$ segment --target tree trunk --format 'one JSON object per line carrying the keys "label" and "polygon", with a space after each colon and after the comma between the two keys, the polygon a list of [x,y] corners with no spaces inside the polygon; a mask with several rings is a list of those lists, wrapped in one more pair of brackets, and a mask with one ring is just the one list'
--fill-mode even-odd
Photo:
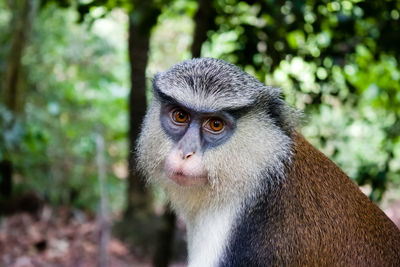
{"label": "tree trunk", "polygon": [[140,29],[140,24],[134,23],[132,17],[129,20],[129,55],[131,71],[131,90],[129,98],[129,146],[128,165],[129,169],[128,184],[128,203],[127,214],[129,217],[137,212],[137,210],[147,210],[150,202],[149,192],[145,188],[144,178],[137,169],[137,167],[134,153],[138,136],[140,131],[140,127],[146,111],[146,75],[145,75],[148,59],[150,32],[143,33]]}
{"label": "tree trunk", "polygon": [[2,198],[7,199],[9,198],[12,192],[12,180],[13,166],[11,161],[5,159],[0,162],[0,203],[2,200]]}
{"label": "tree trunk", "polygon": [[[12,3],[15,7],[13,17],[11,20],[12,35],[10,49],[7,58],[7,62],[4,74],[2,86],[2,98],[4,106],[11,112],[14,118],[14,122],[17,115],[22,109],[21,96],[21,89],[19,86],[19,82],[21,70],[21,59],[29,37],[39,4],[39,0],[24,0],[19,7],[17,3]],[[0,163],[0,176],[1,196],[7,197],[11,194],[12,190],[13,163],[8,154],[13,151],[6,151],[4,159]],[[4,129],[2,130],[6,131],[9,129]],[[9,125],[12,127],[13,123]]]}
{"label": "tree trunk", "polygon": [[98,218],[97,219],[99,235],[98,260],[98,267],[106,267],[110,266],[110,259],[108,250],[110,238],[110,219],[108,209],[108,197],[106,187],[106,183],[107,175],[105,159],[104,150],[105,146],[103,137],[101,134],[97,134],[95,141],[96,141],[96,160],[98,171],[98,178],[100,195],[99,204]]}
{"label": "tree trunk", "polygon": [[207,32],[210,28],[212,21],[214,17],[212,5],[213,0],[198,0],[198,8],[194,18],[195,23],[195,27],[192,46],[191,47],[191,53],[193,58],[201,57],[201,49],[203,44],[207,39]]}
{"label": "tree trunk", "polygon": [[11,20],[15,25],[12,30],[13,34],[12,36],[10,50],[7,61],[3,82],[3,98],[5,106],[11,111],[15,113],[20,110],[21,106],[18,102],[20,97],[20,92],[18,86],[19,78],[21,70],[21,61],[22,55],[27,43],[28,38],[32,29],[33,21],[36,15],[39,2],[38,0],[25,0],[19,9],[15,10],[14,18]]}

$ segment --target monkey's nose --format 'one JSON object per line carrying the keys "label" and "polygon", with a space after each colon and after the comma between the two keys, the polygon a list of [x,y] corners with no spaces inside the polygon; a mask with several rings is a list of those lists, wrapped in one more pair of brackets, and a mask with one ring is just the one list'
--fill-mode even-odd
{"label": "monkey's nose", "polygon": [[188,159],[189,158],[196,153],[194,152],[190,152],[186,154],[184,159]]}
{"label": "monkey's nose", "polygon": [[182,160],[188,159],[196,153],[194,151],[188,152],[183,152],[180,148],[179,153],[180,158],[184,159]]}

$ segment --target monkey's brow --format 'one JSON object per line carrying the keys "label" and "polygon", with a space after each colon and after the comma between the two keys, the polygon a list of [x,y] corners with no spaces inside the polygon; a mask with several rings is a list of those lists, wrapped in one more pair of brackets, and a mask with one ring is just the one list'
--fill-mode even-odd
{"label": "monkey's brow", "polygon": [[249,113],[252,108],[251,104],[246,106],[234,108],[229,108],[221,110],[223,112],[225,112],[231,115],[237,119],[244,115],[244,114]]}
{"label": "monkey's brow", "polygon": [[160,100],[161,101],[165,103],[170,104],[180,105],[181,103],[178,102],[178,101],[164,93],[156,86],[153,86],[153,91],[156,97],[158,97]]}
{"label": "monkey's brow", "polygon": [[183,103],[164,93],[156,86],[153,87],[154,91],[154,94],[158,97],[160,101],[166,104],[173,105],[181,106],[200,113],[216,113],[218,112],[227,113],[231,115],[236,118],[238,118],[245,114],[249,112],[249,111],[252,107],[253,106],[249,105],[241,107],[230,108],[216,109],[202,109],[200,110],[196,108],[187,105],[187,104]]}

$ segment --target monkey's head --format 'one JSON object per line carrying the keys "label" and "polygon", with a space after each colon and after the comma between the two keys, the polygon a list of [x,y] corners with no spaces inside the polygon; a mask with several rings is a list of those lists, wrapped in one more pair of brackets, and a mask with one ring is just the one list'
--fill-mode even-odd
{"label": "monkey's head", "polygon": [[296,113],[281,100],[281,90],[266,86],[253,77],[231,64],[221,60],[208,58],[202,58],[185,61],[156,76],[153,82],[153,98],[145,118],[137,149],[139,168],[143,170],[149,181],[160,185],[164,188],[174,207],[186,214],[207,206],[216,205],[254,191],[261,183],[269,184],[278,182],[283,177],[286,161],[290,160],[291,135],[296,123]]}

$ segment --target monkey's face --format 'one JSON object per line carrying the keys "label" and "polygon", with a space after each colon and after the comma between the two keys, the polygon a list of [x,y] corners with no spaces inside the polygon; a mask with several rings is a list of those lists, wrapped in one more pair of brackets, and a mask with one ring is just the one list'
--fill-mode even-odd
{"label": "monkey's face", "polygon": [[179,210],[192,211],[206,205],[210,206],[212,201],[226,201],[247,191],[257,186],[265,170],[276,172],[275,180],[279,179],[283,170],[282,160],[288,153],[290,146],[290,140],[261,112],[243,110],[229,111],[201,112],[176,103],[164,102],[155,96],[146,115],[137,149],[140,168],[144,171],[149,182],[159,185],[165,190],[172,204]]}
{"label": "monkey's face", "polygon": [[209,112],[196,110],[185,107],[175,103],[170,103],[166,101],[162,101],[160,112],[160,119],[162,127],[168,137],[173,141],[174,145],[166,157],[164,165],[164,171],[169,178],[181,186],[196,186],[208,184],[208,173],[204,163],[203,156],[204,152],[212,148],[220,145],[230,138],[234,132],[236,124],[236,120],[230,113],[221,111],[219,112]]}
{"label": "monkey's face", "polygon": [[282,126],[288,122],[284,114],[289,113],[280,96],[279,89],[267,87],[236,67],[223,61],[212,59],[196,59],[179,64],[156,76],[153,83],[154,97],[146,115],[137,148],[139,166],[144,172],[148,180],[162,186],[175,207],[189,211],[205,205],[210,202],[223,200],[231,201],[233,196],[243,194],[270,176],[268,182],[274,182],[284,175],[283,159],[290,153],[290,140]]}

